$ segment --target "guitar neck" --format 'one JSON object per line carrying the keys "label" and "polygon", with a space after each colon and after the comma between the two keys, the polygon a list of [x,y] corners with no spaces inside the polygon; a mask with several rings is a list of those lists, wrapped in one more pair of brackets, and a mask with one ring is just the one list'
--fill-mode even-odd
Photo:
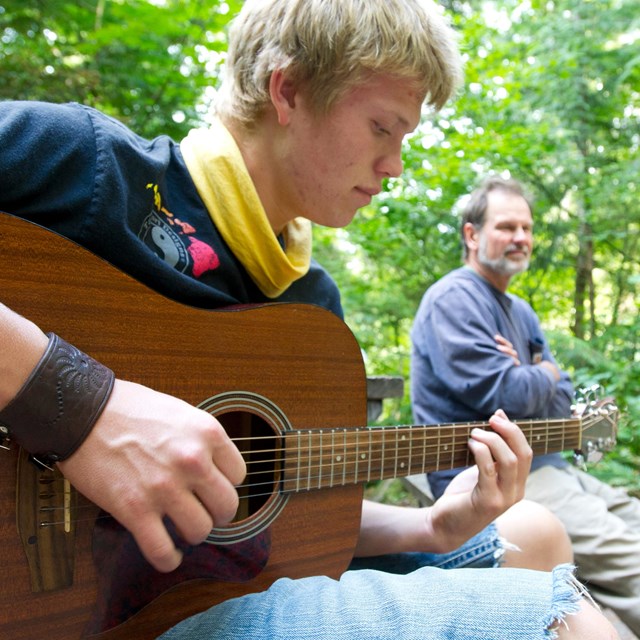
{"label": "guitar neck", "polygon": [[[471,465],[473,461],[468,445],[469,433],[473,428],[490,429],[488,422],[458,424],[378,427],[363,427],[322,430],[296,430],[285,433],[285,450],[283,492],[297,492],[355,484]],[[518,421],[535,455],[580,448],[583,421],[579,418]]]}

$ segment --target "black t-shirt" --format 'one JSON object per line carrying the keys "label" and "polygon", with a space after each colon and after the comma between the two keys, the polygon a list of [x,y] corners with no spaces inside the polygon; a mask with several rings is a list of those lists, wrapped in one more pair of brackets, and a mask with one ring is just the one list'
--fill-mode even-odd
{"label": "black t-shirt", "polygon": [[262,302],[296,302],[317,304],[343,317],[337,284],[314,259],[308,273],[294,283],[277,299],[269,299],[259,289],[216,229],[194,185],[181,154],[179,144],[164,135],[149,141],[138,136],[121,123],[91,108],[77,104],[57,105],[48,103],[0,101],[0,209],[45,226],[77,242],[149,286],[174,300],[207,308]]}

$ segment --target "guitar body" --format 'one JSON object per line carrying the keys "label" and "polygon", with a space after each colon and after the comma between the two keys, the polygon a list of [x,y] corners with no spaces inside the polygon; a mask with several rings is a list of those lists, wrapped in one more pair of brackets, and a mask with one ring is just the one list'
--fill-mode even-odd
{"label": "guitar body", "polygon": [[[50,231],[8,215],[0,213],[0,301],[46,330],[51,330],[113,369],[118,377],[138,382],[196,405],[219,407],[211,412],[223,419],[229,402],[216,405],[215,398],[250,397],[243,410],[278,437],[280,427],[272,425],[271,414],[286,416],[286,429],[325,429],[366,424],[366,381],[359,346],[347,327],[333,314],[309,305],[277,304],[230,310],[203,310],[182,305],[157,294],[85,250]],[[139,559],[128,533],[66,484],[58,473],[39,469],[12,443],[8,451],[0,451],[0,638],[66,640],[88,637],[152,639],[184,618],[231,597],[263,590],[278,578],[317,575],[339,576],[351,559],[359,530],[362,486],[358,484],[321,491],[293,492],[287,500],[276,505],[279,479],[274,480],[273,496],[246,519],[250,523],[264,511],[276,514],[229,543],[209,542],[189,551],[191,565],[168,575],[157,573]],[[48,504],[63,512],[63,517],[49,520]]]}

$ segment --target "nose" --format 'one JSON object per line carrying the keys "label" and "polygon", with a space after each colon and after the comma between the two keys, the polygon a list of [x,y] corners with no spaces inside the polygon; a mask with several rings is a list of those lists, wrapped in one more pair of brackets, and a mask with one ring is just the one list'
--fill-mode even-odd
{"label": "nose", "polygon": [[529,233],[524,227],[520,226],[515,230],[513,241],[516,243],[524,243],[528,241]]}
{"label": "nose", "polygon": [[386,177],[397,177],[402,174],[404,167],[404,163],[402,157],[401,148],[397,148],[380,158],[377,169],[381,173]]}

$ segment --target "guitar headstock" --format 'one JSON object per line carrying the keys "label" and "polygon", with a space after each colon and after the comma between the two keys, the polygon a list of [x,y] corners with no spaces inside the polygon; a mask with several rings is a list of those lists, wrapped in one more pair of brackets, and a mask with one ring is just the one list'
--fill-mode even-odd
{"label": "guitar headstock", "polygon": [[582,426],[581,448],[575,452],[576,462],[582,465],[586,462],[597,462],[601,459],[604,452],[612,450],[616,443],[619,410],[613,398],[609,397],[599,398],[600,387],[596,385],[587,389],[581,390],[581,395],[574,407],[575,414],[581,418]]}

